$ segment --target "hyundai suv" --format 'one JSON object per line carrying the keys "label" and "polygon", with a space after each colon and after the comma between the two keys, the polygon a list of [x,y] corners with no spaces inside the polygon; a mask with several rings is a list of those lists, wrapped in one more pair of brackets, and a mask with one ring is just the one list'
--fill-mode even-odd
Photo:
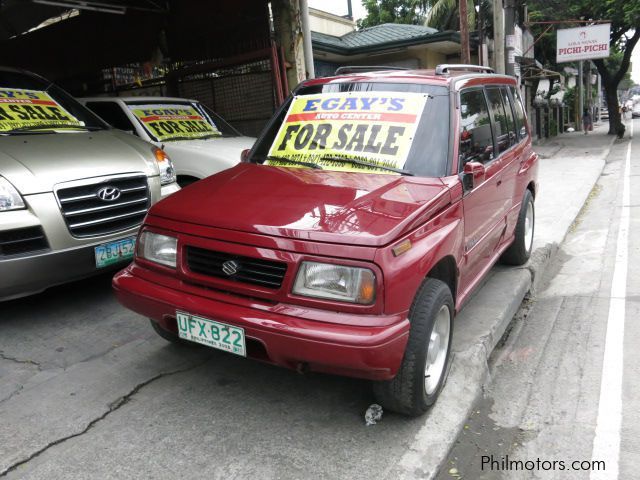
{"label": "hyundai suv", "polygon": [[112,129],[56,85],[41,77],[23,70],[0,68],[0,301],[16,298],[39,292],[51,286],[83,278],[128,262],[133,255],[136,233],[150,205],[178,190],[172,163],[164,151],[128,134]]}
{"label": "hyundai suv", "polygon": [[195,343],[305,372],[314,371],[371,379],[378,401],[388,409],[410,415],[420,415],[434,403],[443,386],[449,367],[454,316],[497,260],[517,266],[527,262],[532,248],[538,155],[531,148],[531,135],[515,79],[473,66],[441,65],[434,71],[348,71],[343,75],[304,81],[274,115],[243,163],[188,187],[150,209],[140,233],[134,262],[115,276],[113,286],[121,303],[148,318],[158,333],[169,341]]}

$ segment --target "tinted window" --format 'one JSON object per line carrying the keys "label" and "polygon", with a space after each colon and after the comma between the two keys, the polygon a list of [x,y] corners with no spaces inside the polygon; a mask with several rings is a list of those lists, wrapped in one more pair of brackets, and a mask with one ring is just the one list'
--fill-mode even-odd
{"label": "tinted window", "polygon": [[517,126],[521,139],[527,137],[526,121],[526,117],[522,102],[519,93],[515,88],[512,87],[510,88],[512,97],[514,100],[514,109],[516,117],[517,122]]}
{"label": "tinted window", "polygon": [[518,140],[517,130],[515,126],[515,121],[513,112],[512,103],[506,87],[502,87],[500,90],[502,97],[508,128],[510,145],[516,144]]}
{"label": "tinted window", "polygon": [[[354,83],[342,82],[304,87],[296,91],[296,96],[353,92],[399,92],[406,93],[427,94],[428,98],[421,116],[405,163],[403,167],[418,176],[433,177],[441,177],[449,174],[450,168],[448,161],[449,157],[449,150],[450,114],[448,89],[445,87],[421,84],[397,83],[370,83],[360,82]],[[258,142],[255,148],[253,161],[262,163],[267,155],[285,118],[292,99],[290,97],[283,106],[273,124],[270,125]],[[379,123],[374,120],[369,120],[368,125],[375,125]]]}
{"label": "tinted window", "polygon": [[[28,90],[37,92],[41,92],[71,115],[85,127],[92,129],[100,129],[109,128],[106,124],[88,109],[59,87],[45,79],[32,74],[9,70],[0,70],[0,89],[6,89]],[[40,133],[53,133],[49,130],[44,129],[42,130],[36,130]],[[42,123],[47,123],[43,119]]]}
{"label": "tinted window", "polygon": [[87,102],[86,106],[112,126],[118,129],[126,131],[131,131],[135,133],[134,127],[121,108],[116,102]]}
{"label": "tinted window", "polygon": [[485,163],[494,158],[493,153],[493,141],[490,118],[484,94],[481,89],[466,91],[461,94],[460,149],[459,154],[461,166],[466,162],[473,161]]}
{"label": "tinted window", "polygon": [[496,154],[498,155],[512,145],[509,136],[509,127],[500,89],[496,87],[497,88],[487,88],[487,97],[494,123],[494,133],[496,137],[498,150]]}

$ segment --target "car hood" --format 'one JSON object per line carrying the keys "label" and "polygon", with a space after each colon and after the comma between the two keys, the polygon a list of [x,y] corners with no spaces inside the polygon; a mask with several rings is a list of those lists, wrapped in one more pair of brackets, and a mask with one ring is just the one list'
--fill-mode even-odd
{"label": "car hood", "polygon": [[235,167],[193,184],[154,206],[149,213],[154,216],[206,226],[299,239],[337,243],[377,246],[386,244],[451,202],[448,187],[439,179],[377,174],[372,174],[275,167],[241,163]]}
{"label": "car hood", "polygon": [[160,174],[149,144],[128,134],[112,130],[91,132],[0,136],[0,175],[6,178],[24,195],[53,191],[55,185],[67,181],[100,176],[137,172],[142,172],[148,176]]}
{"label": "car hood", "polygon": [[242,150],[252,148],[256,138],[240,136],[242,137],[222,137],[203,140],[194,139],[169,142],[164,143],[164,150],[174,162],[178,174],[192,174],[195,172],[183,171],[184,166],[183,162],[190,160],[192,162],[197,161],[198,168],[206,169],[209,175],[213,174],[230,167],[240,162]]}

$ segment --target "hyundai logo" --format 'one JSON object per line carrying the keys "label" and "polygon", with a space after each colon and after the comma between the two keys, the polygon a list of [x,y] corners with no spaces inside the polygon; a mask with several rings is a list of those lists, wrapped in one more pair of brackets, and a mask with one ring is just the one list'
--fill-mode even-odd
{"label": "hyundai logo", "polygon": [[107,186],[98,190],[96,194],[98,198],[104,201],[108,201],[108,202],[117,200],[121,196],[121,192],[119,188]]}
{"label": "hyundai logo", "polygon": [[226,275],[231,276],[237,273],[240,268],[240,267],[239,263],[233,260],[228,260],[230,261],[225,261],[222,265],[222,270]]}

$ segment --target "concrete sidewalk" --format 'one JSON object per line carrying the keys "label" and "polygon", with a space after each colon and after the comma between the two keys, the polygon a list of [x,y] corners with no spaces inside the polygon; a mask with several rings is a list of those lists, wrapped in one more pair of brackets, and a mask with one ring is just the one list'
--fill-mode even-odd
{"label": "concrete sidewalk", "polygon": [[597,125],[588,135],[578,132],[565,134],[534,148],[540,156],[539,189],[536,199],[536,220],[532,258],[525,267],[511,268],[498,265],[492,269],[484,285],[457,317],[454,332],[454,358],[448,380],[440,398],[395,470],[387,478],[433,478],[464,425],[476,398],[489,380],[488,359],[529,293],[535,294],[535,290],[563,240],[585,204],[604,167],[606,158],[615,139],[607,134],[608,124]]}

